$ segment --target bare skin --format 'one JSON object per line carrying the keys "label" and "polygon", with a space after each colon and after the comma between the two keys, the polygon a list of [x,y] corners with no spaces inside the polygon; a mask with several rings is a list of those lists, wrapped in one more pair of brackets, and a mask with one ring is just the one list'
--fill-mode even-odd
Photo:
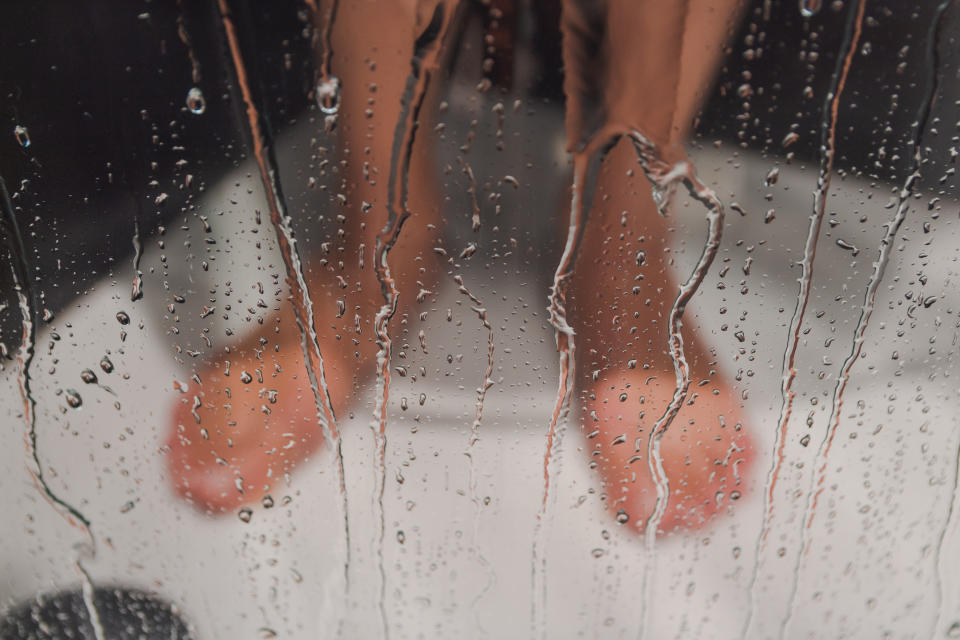
{"label": "bare skin", "polygon": [[[586,435],[586,450],[600,473],[607,506],[614,513],[624,510],[639,527],[652,510],[655,492],[647,467],[646,440],[654,421],[662,415],[674,390],[673,364],[668,353],[666,319],[677,293],[667,250],[667,223],[658,213],[632,150],[622,142],[604,162],[568,296],[571,323],[578,335],[578,390]],[[340,2],[334,39],[339,74],[352,80],[344,84],[340,122],[342,146],[349,151],[347,186],[350,208],[339,255],[346,256],[342,271],[335,259],[307,276],[313,300],[345,299],[345,314],[336,322],[317,327],[335,412],[342,416],[350,409],[358,383],[374,369],[373,319],[383,300],[372,266],[376,235],[384,227],[391,148],[414,39],[431,14],[433,3],[414,0],[377,1]],[[677,160],[739,10],[739,0],[690,0],[688,5],[638,0],[609,0],[605,3],[564,3],[564,53],[570,150],[576,151],[601,123],[635,128],[656,143],[666,158]],[[224,361],[211,363],[174,413],[168,469],[177,491],[203,509],[218,513],[262,497],[322,443],[292,311],[282,308],[271,325],[243,339],[223,360],[230,360],[231,376],[223,376]],[[691,395],[662,441],[664,466],[671,485],[671,505],[661,525],[664,531],[699,528],[741,492],[751,450],[737,397],[697,337],[686,332],[686,352],[692,371]],[[431,226],[439,223],[441,203],[427,145],[419,145],[411,167],[410,219],[390,257],[406,304],[435,272]],[[261,369],[265,383],[241,384],[239,373]],[[431,96],[420,125],[427,128],[438,99]],[[193,415],[193,394],[201,399],[199,426]],[[639,269],[634,258],[638,249],[646,251],[646,263]],[[355,259],[362,243],[367,257],[362,270]],[[263,399],[263,389],[277,390],[275,404]],[[628,211],[626,228],[621,223],[622,211]],[[341,290],[337,274],[349,285]],[[365,213],[359,203],[373,204]]]}

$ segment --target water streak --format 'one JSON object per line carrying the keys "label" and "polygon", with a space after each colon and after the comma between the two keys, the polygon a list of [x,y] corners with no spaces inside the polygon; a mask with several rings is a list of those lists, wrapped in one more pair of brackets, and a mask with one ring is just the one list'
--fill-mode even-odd
{"label": "water streak", "polygon": [[546,514],[551,485],[550,470],[558,424],[568,410],[574,379],[575,335],[566,318],[566,283],[572,275],[574,258],[581,239],[585,220],[584,191],[592,150],[586,149],[574,155],[574,166],[568,234],[563,253],[555,271],[553,284],[550,290],[548,311],[550,324],[554,327],[556,344],[559,357],[559,380],[555,403],[548,426],[543,461],[543,474],[544,480],[541,503],[538,511],[534,530],[531,557],[531,619],[534,635],[546,638],[546,606],[547,602],[546,557],[540,555],[545,545],[543,523]]}
{"label": "water streak", "polygon": [[927,42],[927,69],[929,74],[925,96],[918,111],[911,171],[899,193],[897,210],[891,220],[885,225],[886,229],[881,239],[878,254],[866,288],[859,318],[853,334],[852,348],[842,364],[834,389],[827,430],[818,448],[813,466],[814,473],[807,492],[804,513],[801,523],[801,544],[792,575],[789,605],[786,617],[782,620],[780,638],[786,637],[796,604],[800,573],[803,561],[812,546],[810,536],[820,497],[824,490],[829,456],[839,425],[845,392],[850,379],[852,368],[861,355],[868,326],[876,305],[876,299],[890,256],[891,249],[908,210],[908,201],[912,196],[915,183],[919,179],[922,160],[923,137],[938,88],[937,75],[939,67],[938,51],[940,22],[951,0],[944,0],[936,9]]}
{"label": "water streak", "polygon": [[378,517],[375,548],[380,577],[379,594],[379,606],[384,636],[389,638],[389,627],[386,614],[386,577],[383,556],[385,521],[383,501],[385,485],[386,426],[391,373],[392,342],[389,332],[389,323],[396,312],[399,300],[399,292],[389,266],[388,255],[398,239],[403,226],[411,214],[407,206],[410,164],[419,123],[420,113],[433,77],[439,67],[440,56],[445,47],[451,24],[460,7],[460,3],[441,1],[436,6],[430,22],[415,43],[409,74],[402,100],[402,107],[395,130],[388,184],[387,223],[376,239],[374,267],[384,301],[375,317],[374,328],[377,339],[377,396],[372,427],[375,442],[374,487],[375,509]]}
{"label": "water streak", "polygon": [[487,574],[487,581],[484,587],[472,601],[472,606],[479,631],[485,634],[480,617],[476,611],[476,606],[494,585],[495,575],[491,569],[489,562],[481,551],[478,544],[481,503],[476,490],[476,472],[473,448],[479,438],[479,431],[482,420],[484,404],[487,391],[493,386],[494,353],[495,349],[493,328],[487,317],[487,311],[480,299],[467,289],[461,275],[455,275],[454,280],[458,286],[458,291],[469,298],[476,306],[470,308],[477,314],[482,326],[487,330],[487,363],[480,386],[477,389],[477,398],[467,454],[469,462],[469,484],[470,498],[474,506],[473,538],[475,551],[479,563]]}
{"label": "water streak", "polygon": [[947,631],[948,615],[953,614],[953,609],[945,604],[944,600],[943,587],[947,575],[956,574],[954,566],[944,566],[942,552],[946,539],[957,527],[957,521],[960,514],[960,464],[960,439],[955,451],[951,499],[944,525],[938,536],[935,553],[937,611],[937,616],[930,637],[934,638],[941,637]]}
{"label": "water streak", "polygon": [[[3,215],[0,224],[7,242],[11,260],[10,266],[21,317],[21,343],[17,354],[18,372],[17,380],[22,404],[25,427],[24,439],[29,461],[34,466],[28,470],[35,486],[51,506],[72,526],[81,530],[86,538],[85,546],[92,557],[96,550],[96,541],[90,520],[76,508],[53,492],[46,480],[39,454],[36,412],[36,400],[32,394],[30,370],[35,351],[35,329],[39,315],[31,282],[27,254],[4,179],[0,176],[0,203]],[[103,633],[96,608],[92,600],[86,603],[88,613],[98,640],[102,640]],[[81,571],[84,591],[93,589],[92,580],[76,557],[75,566]]]}
{"label": "water streak", "polygon": [[775,434],[774,453],[763,491],[763,519],[755,545],[753,565],[748,588],[749,595],[747,615],[741,633],[741,638],[746,638],[753,622],[759,596],[757,583],[762,564],[761,557],[771,528],[774,511],[774,494],[785,457],[786,429],[790,419],[794,396],[793,385],[797,372],[795,364],[801,329],[810,297],[815,257],[833,171],[839,105],[861,34],[866,0],[859,0],[855,9],[850,12],[841,49],[843,53],[833,74],[832,87],[826,98],[822,127],[821,156],[820,167],[803,253],[796,304],[791,318],[787,344],[782,361],[781,394],[782,403]]}
{"label": "water streak", "polygon": [[187,49],[188,57],[191,64],[191,77],[194,85],[199,85],[201,81],[201,75],[199,62],[197,57],[187,28],[183,11],[183,0],[177,0],[177,5],[178,13],[176,22],[178,35],[182,43]]}
{"label": "water streak", "polygon": [[655,547],[659,527],[669,503],[669,481],[664,470],[660,447],[662,438],[683,406],[690,386],[690,368],[685,356],[682,329],[682,319],[686,306],[699,289],[719,250],[724,218],[723,206],[716,194],[699,180],[693,167],[685,161],[670,165],[661,160],[655,146],[637,131],[631,131],[629,135],[637,152],[639,161],[654,190],[654,198],[660,206],[662,195],[681,182],[692,198],[704,205],[707,211],[707,236],[700,256],[690,275],[680,287],[669,315],[668,324],[670,353],[674,368],[676,387],[671,401],[663,414],[654,425],[648,438],[647,455],[649,469],[656,485],[657,495],[654,511],[647,520],[644,533],[647,564],[644,572],[642,589],[644,601],[639,637],[643,638],[650,625],[649,618],[654,600],[653,585],[656,564]]}
{"label": "water streak", "polygon": [[106,640],[106,636],[95,601],[95,589],[91,577],[78,558],[75,563],[75,567],[81,576],[81,591],[85,609],[87,613],[92,627],[94,631],[95,640]]}
{"label": "water streak", "polygon": [[134,250],[134,254],[132,260],[132,264],[134,272],[134,277],[131,290],[131,301],[136,301],[142,298],[143,294],[143,288],[142,273],[140,270],[140,264],[142,256],[142,244],[140,236],[139,216],[139,203],[138,205],[138,213],[134,217],[134,232],[132,238],[132,243]]}
{"label": "water streak", "polygon": [[226,0],[217,0],[242,98],[245,104],[253,145],[253,150],[268,203],[271,221],[283,258],[286,274],[286,282],[292,294],[291,300],[301,340],[301,347],[317,411],[317,417],[325,439],[336,455],[338,484],[341,496],[339,507],[344,529],[344,598],[348,596],[350,584],[349,573],[351,550],[348,508],[341,435],[336,425],[332,402],[325,376],[324,364],[317,335],[312,303],[304,276],[301,260],[281,189],[275,161],[260,125],[260,116],[253,99],[233,19]]}

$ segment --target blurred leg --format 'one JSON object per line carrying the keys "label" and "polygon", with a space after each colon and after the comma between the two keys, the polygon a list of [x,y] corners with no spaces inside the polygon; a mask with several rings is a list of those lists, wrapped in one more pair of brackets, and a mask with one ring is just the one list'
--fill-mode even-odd
{"label": "blurred leg", "polygon": [[[333,408],[341,422],[363,382],[374,374],[376,347],[372,321],[383,300],[373,266],[377,238],[387,222],[391,157],[416,38],[431,20],[435,0],[341,0],[331,37],[334,54],[331,71],[343,79],[337,130],[338,152],[324,159],[340,164],[342,183],[335,186],[347,201],[325,217],[337,219],[337,227],[319,256],[312,256],[306,277],[313,303],[316,330]],[[255,331],[243,337],[216,361],[198,370],[199,382],[194,381],[175,407],[169,439],[168,467],[175,490],[204,510],[223,511],[257,499],[287,482],[285,476],[324,443],[315,398],[302,357],[301,333],[289,304],[285,303]],[[428,246],[427,225],[437,220],[440,200],[430,171],[432,159],[424,144],[415,145],[409,175],[409,209],[413,212],[389,258],[401,292],[401,305],[391,327],[399,325],[421,282],[431,278],[434,252],[421,250]],[[437,100],[434,94],[423,108],[420,128],[429,132]]]}
{"label": "blurred leg", "polygon": [[[675,374],[668,346],[668,317],[680,285],[672,274],[667,234],[670,220],[659,215],[651,196],[651,190],[629,142],[623,139],[601,168],[571,287],[572,323],[578,335],[578,389],[582,389],[583,422],[591,461],[601,472],[608,509],[629,515],[631,523],[641,529],[655,504],[656,490],[648,467],[647,442],[655,422],[663,416],[675,390]],[[602,76],[603,118],[598,120],[637,129],[661,148],[666,159],[682,158],[681,146],[721,57],[724,43],[737,18],[738,0],[689,0],[689,5],[635,0],[608,0],[604,16],[591,18],[604,32],[593,37],[602,69],[593,72]],[[686,358],[691,366],[691,385],[687,400],[661,442],[662,456],[671,491],[669,507],[661,526],[664,531],[701,526],[740,493],[750,444],[740,425],[742,411],[732,387],[716,370],[715,359],[688,327],[684,332]],[[585,141],[592,131],[588,113],[567,131]],[[583,59],[576,64],[586,72],[590,61]]]}

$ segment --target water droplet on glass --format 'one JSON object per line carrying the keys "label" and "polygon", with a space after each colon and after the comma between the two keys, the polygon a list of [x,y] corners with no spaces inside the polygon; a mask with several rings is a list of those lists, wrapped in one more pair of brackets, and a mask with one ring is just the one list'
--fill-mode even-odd
{"label": "water droplet on glass", "polygon": [[274,500],[270,494],[266,494],[262,499],[262,506],[266,509],[272,508],[274,505]]}
{"label": "water droplet on glass", "polygon": [[799,0],[799,9],[802,16],[809,18],[817,14],[820,10],[822,6],[822,0]]}
{"label": "water droplet on glass", "polygon": [[105,355],[100,362],[100,366],[103,371],[108,374],[113,372],[114,366],[111,360]]}
{"label": "water droplet on glass", "polygon": [[629,514],[625,510],[621,509],[616,513],[616,520],[618,524],[626,524],[629,520]]}
{"label": "water droplet on glass", "polygon": [[764,179],[764,186],[769,187],[777,183],[779,176],[780,171],[779,167],[774,167],[769,170]]}
{"label": "water droplet on glass", "polygon": [[402,530],[398,530],[396,534],[396,536],[398,543],[403,544],[405,541],[405,534]]}
{"label": "water droplet on glass", "polygon": [[252,518],[252,510],[246,507],[242,507],[238,512],[238,516],[241,521],[245,523],[249,523]]}
{"label": "water droplet on glass", "polygon": [[17,125],[14,129],[14,135],[19,145],[24,148],[28,148],[31,143],[27,129],[21,125]]}
{"label": "water droplet on glass", "polygon": [[249,384],[252,380],[252,375],[245,371],[242,371],[240,375],[240,380],[245,384]]}
{"label": "water droplet on glass", "polygon": [[68,405],[72,408],[77,409],[82,405],[82,398],[76,390],[71,389],[67,389],[65,393],[66,400]]}
{"label": "water droplet on glass", "polygon": [[116,315],[117,321],[122,325],[126,325],[130,323],[130,318],[128,314],[124,311],[119,311]]}
{"label": "water droplet on glass", "polygon": [[960,622],[954,622],[947,631],[947,638],[960,638]]}
{"label": "water droplet on glass", "polygon": [[143,281],[141,275],[138,273],[135,277],[132,284],[131,295],[131,301],[137,301],[143,297]]}
{"label": "water droplet on glass", "polygon": [[190,112],[196,115],[200,115],[204,113],[206,108],[206,103],[205,98],[201,90],[197,87],[192,87],[188,92],[186,99],[186,105]]}
{"label": "water droplet on glass", "polygon": [[318,106],[325,115],[335,115],[338,113],[340,104],[340,82],[337,77],[332,76],[318,83],[316,89],[316,101]]}
{"label": "water droplet on glass", "polygon": [[851,251],[853,256],[857,256],[860,250],[854,245],[842,239],[838,239],[835,241],[837,246],[845,250]]}
{"label": "water droplet on glass", "polygon": [[89,384],[96,383],[98,379],[96,375],[92,370],[88,369],[84,369],[81,373],[81,378],[85,384]]}

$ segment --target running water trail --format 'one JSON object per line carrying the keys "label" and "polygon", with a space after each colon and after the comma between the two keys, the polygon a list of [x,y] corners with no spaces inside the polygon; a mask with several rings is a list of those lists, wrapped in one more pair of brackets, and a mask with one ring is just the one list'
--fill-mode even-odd
{"label": "running water trail", "polygon": [[914,151],[909,175],[900,191],[897,209],[894,216],[886,225],[886,231],[881,239],[878,254],[866,288],[859,318],[854,331],[851,350],[843,362],[834,389],[827,430],[817,450],[813,466],[813,474],[807,491],[804,512],[801,522],[801,543],[792,574],[788,613],[781,623],[780,638],[787,636],[795,608],[801,568],[805,557],[809,552],[812,542],[809,537],[816,514],[820,495],[823,493],[829,456],[840,421],[844,394],[850,379],[852,368],[861,354],[867,329],[876,305],[876,297],[889,261],[891,249],[908,210],[908,201],[913,194],[913,189],[920,175],[924,134],[938,89],[938,73],[939,65],[938,52],[940,25],[946,9],[952,0],[945,0],[937,6],[926,42],[928,47],[926,68],[929,73],[925,95],[919,109],[915,125]]}
{"label": "running water trail", "polygon": [[136,301],[142,298],[143,294],[142,273],[140,270],[140,264],[142,256],[142,241],[141,243],[139,220],[140,216],[138,212],[134,217],[134,233],[132,239],[132,243],[134,250],[134,255],[132,259],[132,264],[134,272],[134,279],[132,283],[131,296],[131,301]]}
{"label": "running water trail", "polygon": [[463,173],[468,177],[469,185],[467,192],[471,198],[472,211],[471,224],[473,232],[479,231],[481,227],[480,209],[478,197],[478,187],[475,175],[470,164],[464,160],[462,156],[458,156],[458,160],[461,164]]}
{"label": "running water trail", "polygon": [[494,366],[494,330],[487,318],[487,310],[483,306],[483,302],[469,291],[465,286],[462,275],[454,275],[454,280],[458,286],[458,291],[469,298],[476,306],[470,309],[477,314],[482,326],[487,330],[487,365],[484,371],[483,380],[477,390],[477,397],[475,417],[471,427],[471,435],[469,443],[471,448],[479,439],[479,428],[481,424],[484,404],[487,391],[495,384],[491,378]]}
{"label": "running water trail", "polygon": [[[36,402],[31,389],[31,367],[35,351],[35,330],[39,315],[31,283],[29,262],[14,210],[4,179],[0,176],[0,205],[3,214],[0,224],[7,242],[11,260],[10,268],[21,317],[21,341],[17,356],[18,372],[17,381],[22,404],[25,430],[24,440],[28,458],[28,470],[36,488],[57,513],[71,525],[82,532],[87,541],[75,545],[74,567],[80,572],[83,594],[93,593],[93,581],[81,564],[80,551],[85,548],[90,558],[96,557],[96,541],[90,520],[76,508],[53,492],[46,480],[39,452],[36,413]],[[98,611],[93,600],[84,597],[85,606],[97,640],[105,640]]]}
{"label": "running water trail", "polygon": [[683,183],[691,197],[706,207],[707,235],[702,252],[692,272],[680,287],[668,318],[670,353],[674,368],[676,383],[674,395],[663,415],[655,424],[649,435],[647,453],[649,469],[656,484],[657,496],[654,510],[645,524],[645,547],[647,562],[643,575],[642,590],[644,601],[639,637],[643,638],[649,626],[649,617],[654,600],[653,581],[656,565],[655,547],[658,529],[669,503],[669,482],[664,470],[660,447],[661,441],[686,399],[690,384],[690,368],[685,357],[682,330],[682,319],[685,308],[700,287],[719,250],[724,218],[723,206],[716,194],[699,180],[692,165],[685,161],[670,165],[662,160],[655,146],[637,131],[630,131],[629,135],[637,152],[639,161],[646,176],[653,186],[653,197],[662,213],[667,203],[663,196],[677,183]]}
{"label": "running water trail", "polygon": [[404,224],[411,214],[407,205],[410,164],[421,112],[431,81],[439,66],[439,58],[446,45],[451,24],[460,7],[458,0],[441,1],[437,5],[429,23],[415,42],[409,75],[402,99],[402,107],[395,130],[388,184],[387,223],[376,239],[374,267],[384,301],[375,317],[374,328],[377,339],[377,397],[372,428],[375,442],[374,487],[373,493],[376,516],[375,549],[379,573],[379,608],[384,637],[389,638],[389,628],[386,612],[386,576],[383,559],[385,524],[383,499],[385,487],[386,426],[391,373],[392,343],[388,324],[398,309],[399,293],[388,262],[388,254],[397,241]]}
{"label": "running water trail", "polygon": [[281,190],[275,161],[260,126],[260,115],[254,103],[233,19],[226,0],[218,0],[221,19],[225,30],[237,80],[245,104],[253,145],[253,150],[270,211],[270,217],[283,258],[286,274],[286,282],[292,294],[291,300],[301,338],[301,346],[320,425],[325,439],[336,455],[337,475],[341,497],[339,508],[344,530],[344,597],[347,602],[350,586],[349,574],[351,554],[348,502],[346,489],[341,435],[336,425],[332,402],[326,380],[323,360],[318,341],[312,303],[304,276],[300,257]]}
{"label": "running water trail", "polygon": [[82,584],[81,591],[85,609],[87,613],[94,631],[95,640],[107,640],[95,602],[95,590],[92,580],[78,558],[75,563],[75,567],[80,575]]}
{"label": "running water trail", "polygon": [[786,429],[789,422],[795,393],[792,388],[797,373],[795,365],[801,330],[810,296],[815,257],[833,171],[839,105],[861,34],[866,0],[858,0],[857,6],[850,12],[841,49],[843,53],[833,74],[831,89],[826,98],[822,127],[821,156],[820,167],[801,265],[797,301],[791,318],[787,345],[783,355],[781,386],[782,403],[775,434],[774,455],[765,482],[763,494],[763,518],[760,531],[754,546],[754,561],[748,588],[749,597],[747,614],[740,638],[745,639],[750,631],[759,597],[757,583],[762,563],[761,558],[770,530],[774,513],[774,495],[785,456]]}
{"label": "running water trail", "polygon": [[177,9],[178,13],[176,22],[178,35],[182,43],[186,47],[191,67],[191,78],[194,85],[199,85],[201,81],[201,75],[199,62],[194,49],[191,38],[186,26],[183,4],[184,0],[177,0]]}
{"label": "running water trail", "polygon": [[[340,105],[341,86],[340,79],[331,73],[331,62],[333,58],[332,33],[339,7],[339,0],[330,0],[328,12],[321,18],[317,0],[306,0],[312,18],[311,43],[315,59],[319,61],[315,74],[314,85],[315,99],[320,109],[326,116],[325,126],[328,131],[332,130],[335,124]],[[323,25],[321,32],[317,30],[317,24],[322,21]]]}
{"label": "running water trail", "polygon": [[494,331],[487,317],[487,311],[481,300],[468,290],[464,284],[462,274],[452,277],[458,286],[458,291],[469,298],[476,306],[470,308],[477,314],[482,326],[487,330],[487,363],[480,386],[477,389],[477,397],[474,420],[472,424],[468,449],[465,453],[469,461],[469,475],[468,479],[469,497],[474,506],[473,533],[474,551],[481,566],[487,574],[487,581],[484,587],[471,602],[477,624],[477,628],[485,637],[486,633],[476,609],[478,604],[494,585],[495,577],[488,560],[480,550],[478,542],[480,516],[482,503],[476,492],[476,468],[473,447],[479,439],[479,431],[482,421],[484,404],[487,391],[493,386],[494,352],[495,354]]}
{"label": "running water trail", "polygon": [[543,462],[543,474],[544,480],[542,498],[535,523],[531,555],[531,619],[533,635],[546,638],[546,611],[547,597],[545,543],[543,525],[546,514],[551,485],[550,470],[558,424],[568,409],[574,381],[575,336],[566,319],[565,296],[566,281],[572,276],[574,258],[580,241],[585,220],[584,191],[588,168],[593,151],[589,148],[574,154],[574,171],[568,233],[566,243],[555,273],[548,306],[550,324],[554,327],[559,361],[559,380],[556,398],[547,431]]}
{"label": "running water trail", "polygon": [[960,438],[958,442],[955,452],[951,499],[944,525],[938,536],[935,554],[937,609],[937,616],[930,634],[931,638],[944,637],[948,630],[948,615],[954,614],[954,608],[945,605],[943,591],[946,578],[948,572],[952,575],[956,573],[954,567],[945,567],[942,552],[946,539],[956,530],[958,517],[960,513],[960,463]]}

